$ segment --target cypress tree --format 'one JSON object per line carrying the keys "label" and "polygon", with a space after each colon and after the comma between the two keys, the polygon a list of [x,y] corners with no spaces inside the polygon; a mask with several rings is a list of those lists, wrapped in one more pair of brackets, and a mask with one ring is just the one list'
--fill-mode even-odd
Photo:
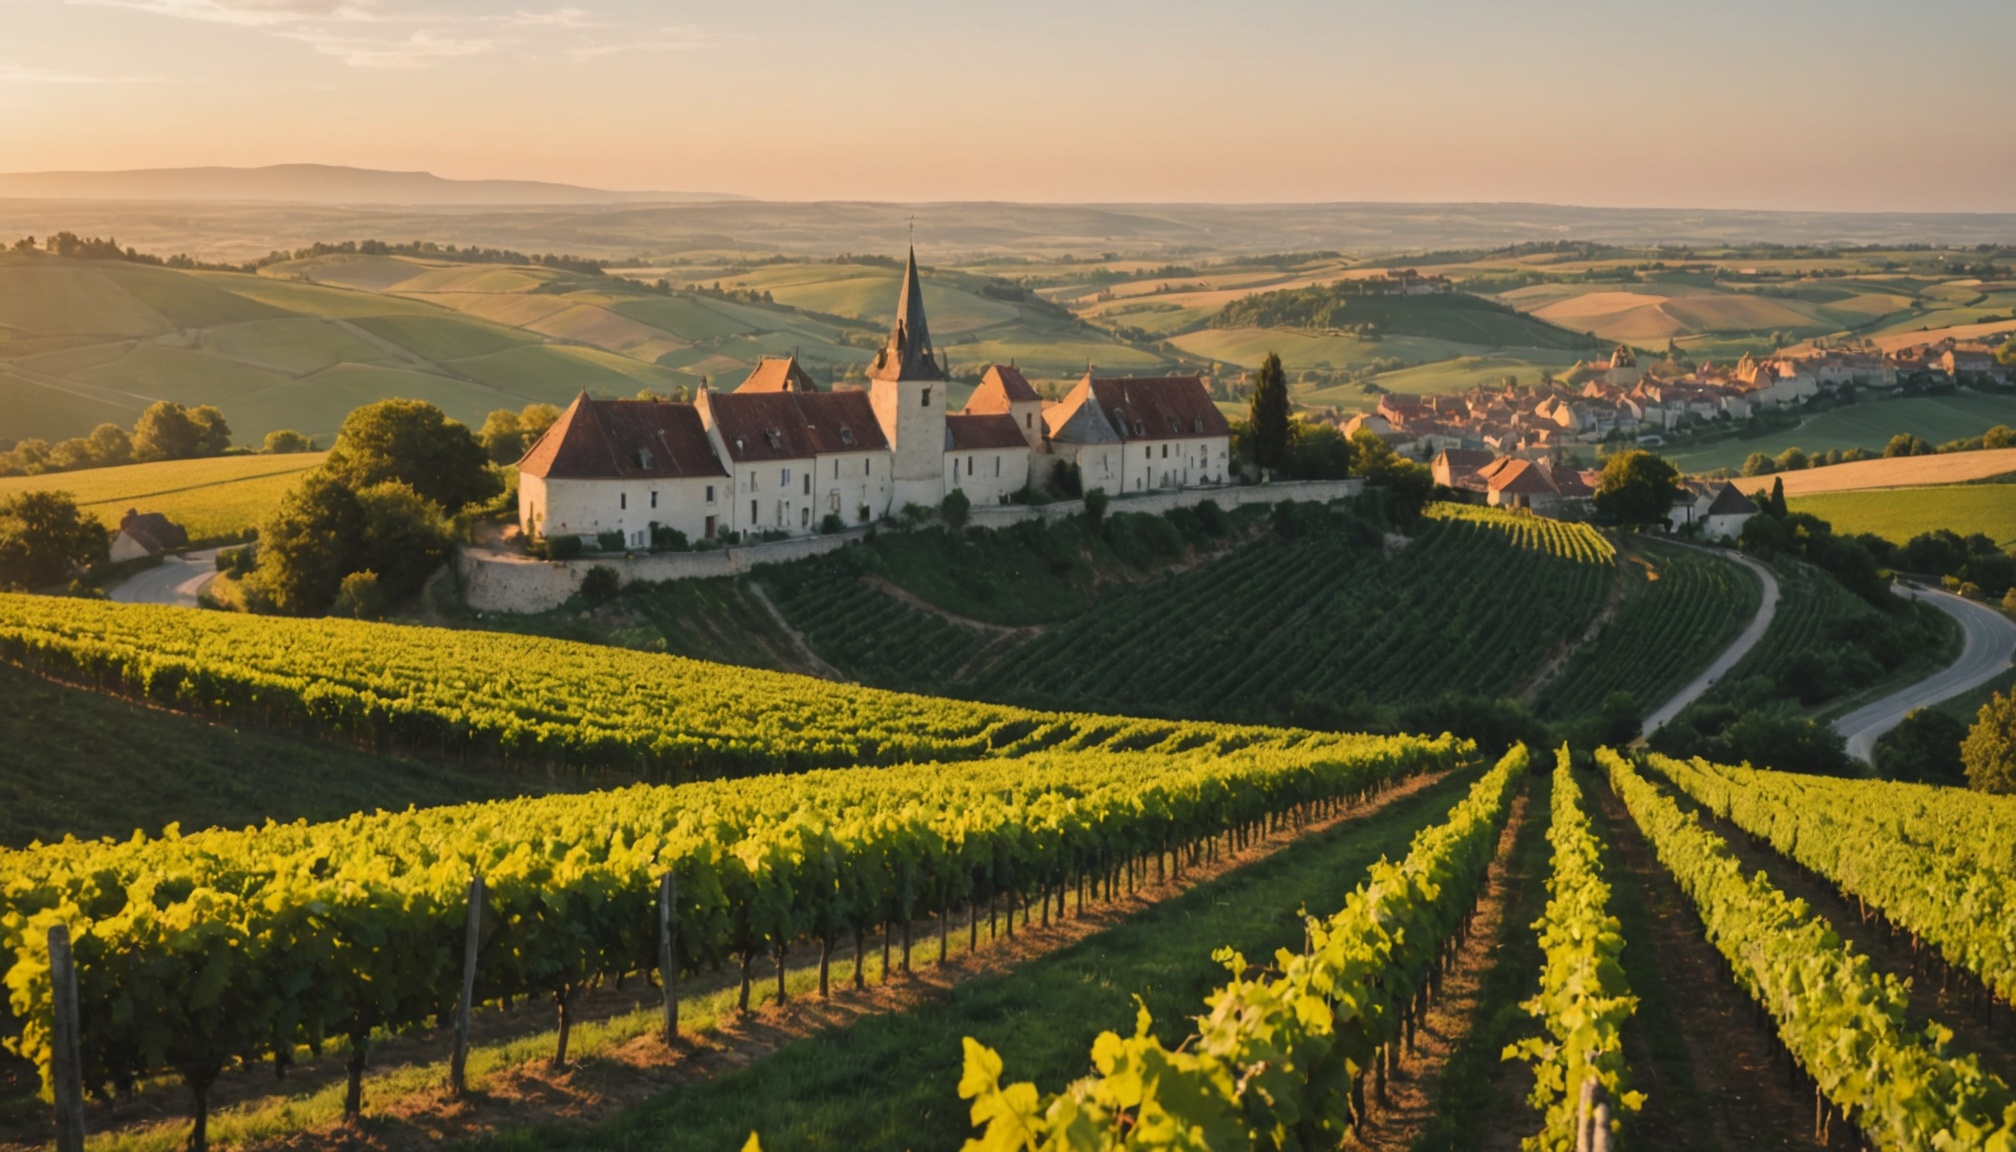
{"label": "cypress tree", "polygon": [[1285,372],[1278,354],[1269,352],[1259,368],[1249,410],[1250,432],[1254,462],[1263,469],[1284,469],[1288,462],[1289,416],[1290,406]]}

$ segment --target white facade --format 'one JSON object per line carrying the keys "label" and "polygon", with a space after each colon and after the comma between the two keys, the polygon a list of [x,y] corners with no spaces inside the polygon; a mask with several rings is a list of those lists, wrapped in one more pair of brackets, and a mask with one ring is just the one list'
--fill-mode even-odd
{"label": "white facade", "polygon": [[681,531],[691,541],[707,538],[727,510],[727,477],[629,479],[549,479],[521,474],[518,493],[520,521],[532,534],[549,537],[562,535],[597,536],[614,531],[623,532],[625,548],[649,548],[653,525]]}
{"label": "white facade", "polygon": [[1158,489],[1222,483],[1229,472],[1229,437],[1132,441],[1121,446],[1121,491],[1132,493]]}
{"label": "white facade", "polygon": [[1026,447],[1016,448],[987,448],[947,451],[944,456],[944,489],[947,494],[956,489],[964,492],[972,504],[1008,504],[1010,496],[1030,481],[1030,453]]}

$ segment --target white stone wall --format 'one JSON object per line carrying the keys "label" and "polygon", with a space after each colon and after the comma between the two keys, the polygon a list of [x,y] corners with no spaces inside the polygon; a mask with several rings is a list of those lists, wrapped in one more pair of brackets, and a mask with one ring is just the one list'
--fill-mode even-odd
{"label": "white stone wall", "polygon": [[[466,604],[479,612],[536,613],[558,607],[577,591],[582,577],[596,565],[615,568],[624,580],[657,581],[739,575],[762,563],[791,561],[829,552],[866,535],[866,528],[853,528],[839,534],[798,536],[788,540],[684,553],[591,556],[569,561],[540,561],[514,553],[475,548],[460,549],[456,563]],[[1108,511],[1157,514],[1211,500],[1228,510],[1250,504],[1272,504],[1284,501],[1329,501],[1355,497],[1363,491],[1363,480],[1289,482],[1261,485],[1171,489],[1111,500]],[[1036,506],[975,503],[969,523],[972,527],[996,529],[1031,520],[1053,521],[1084,513],[1082,499]]]}
{"label": "white stone wall", "polygon": [[1121,447],[1121,493],[1136,494],[1164,488],[1222,481],[1229,470],[1229,437],[1198,437],[1194,438],[1129,442]]}
{"label": "white stone wall", "polygon": [[1007,449],[986,449],[946,452],[944,456],[946,493],[956,488],[963,491],[974,506],[1004,503],[1009,495],[1022,488],[1030,476],[1029,451],[1022,447]]}
{"label": "white stone wall", "polygon": [[906,503],[935,508],[944,496],[943,466],[947,383],[910,381],[901,382],[871,381],[870,401],[892,450],[891,512],[900,512]]}
{"label": "white stone wall", "polygon": [[541,478],[521,475],[519,485],[519,522],[546,537],[566,535],[597,536],[608,531],[622,531],[629,547],[649,547],[649,526],[654,523],[681,531],[691,540],[705,539],[710,516],[720,525],[728,513],[728,478],[714,477],[645,480]]}

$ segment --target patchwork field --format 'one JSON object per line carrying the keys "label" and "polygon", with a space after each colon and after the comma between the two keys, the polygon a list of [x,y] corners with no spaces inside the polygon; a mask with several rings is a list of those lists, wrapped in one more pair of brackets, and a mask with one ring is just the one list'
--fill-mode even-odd
{"label": "patchwork field", "polygon": [[[1873,400],[1813,414],[1794,429],[1748,439],[1730,439],[1694,448],[1679,448],[1665,453],[1671,461],[1687,472],[1740,467],[1749,454],[1760,452],[1774,457],[1788,448],[1797,446],[1810,452],[1833,448],[1859,447],[1880,452],[1896,433],[1916,434],[1935,445],[1957,439],[1978,436],[1998,424],[2016,425],[2016,394],[1955,393],[1950,395],[1901,397]],[[1979,473],[1891,483],[1935,483],[1977,478]],[[1928,468],[1947,467],[1965,470],[1981,465],[1978,461],[1969,464],[1921,465]]]}
{"label": "patchwork field", "polygon": [[1968,484],[1824,493],[1787,499],[1790,509],[1825,518],[1840,533],[1871,533],[1900,544],[1917,535],[1943,528],[1964,535],[1982,533],[2006,549],[2016,547],[2016,483],[1994,484]]}
{"label": "patchwork field", "polygon": [[1860,461],[1769,476],[1738,479],[1736,485],[1749,492],[1769,490],[1775,481],[1782,481],[1788,498],[1835,492],[1958,484],[2016,474],[2016,448],[1979,451]]}
{"label": "patchwork field", "polygon": [[326,452],[272,456],[244,456],[148,463],[39,476],[0,478],[0,497],[33,490],[57,490],[73,493],[82,508],[113,529],[127,510],[163,513],[188,531],[193,541],[235,537],[254,525],[305,472],[321,464]]}

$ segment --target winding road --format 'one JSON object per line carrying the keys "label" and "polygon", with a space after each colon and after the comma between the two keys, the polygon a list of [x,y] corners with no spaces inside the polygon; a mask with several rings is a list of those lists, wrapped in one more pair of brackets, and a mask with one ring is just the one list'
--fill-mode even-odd
{"label": "winding road", "polygon": [[219,550],[212,548],[184,554],[163,556],[160,564],[143,570],[107,590],[109,598],[117,602],[197,607],[200,590],[216,575],[215,561]]}
{"label": "winding road", "polygon": [[1780,598],[1779,583],[1768,567],[1750,558],[1731,551],[1715,550],[1715,554],[1747,568],[1761,581],[1763,592],[1759,608],[1749,625],[1716,659],[1712,664],[1644,720],[1643,735],[1648,737],[1673,719],[1707,691],[1750,652],[1764,637],[1774,618]]}
{"label": "winding road", "polygon": [[1850,755],[1869,763],[1876,740],[1899,724],[1910,712],[1958,696],[1994,679],[2011,666],[2012,655],[2016,655],[2016,623],[1995,609],[1946,592],[1911,586],[1898,586],[1898,594],[1926,601],[1955,619],[1963,629],[1964,647],[1960,657],[1945,669],[1840,718],[1832,726],[1846,741]]}

